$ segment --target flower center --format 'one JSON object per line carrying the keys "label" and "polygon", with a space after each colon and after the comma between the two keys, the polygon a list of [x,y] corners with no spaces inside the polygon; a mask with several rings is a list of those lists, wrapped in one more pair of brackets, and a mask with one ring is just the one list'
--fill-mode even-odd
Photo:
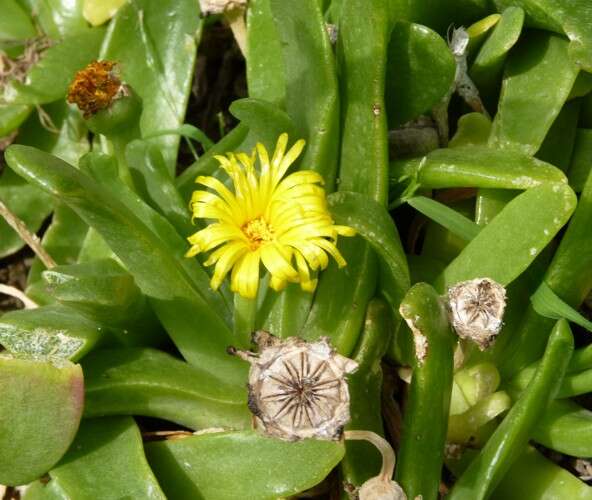
{"label": "flower center", "polygon": [[274,236],[273,229],[261,216],[244,224],[241,229],[250,241],[252,250],[258,248],[262,243],[272,241]]}

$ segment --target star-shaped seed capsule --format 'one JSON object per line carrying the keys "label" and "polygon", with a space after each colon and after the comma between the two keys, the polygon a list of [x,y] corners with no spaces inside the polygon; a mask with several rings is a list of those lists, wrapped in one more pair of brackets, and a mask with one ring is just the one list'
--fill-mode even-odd
{"label": "star-shaped seed capsule", "polygon": [[251,363],[248,386],[249,394],[248,405],[255,418],[255,426],[263,429],[266,434],[290,441],[308,438],[335,440],[340,439],[344,426],[350,419],[349,407],[350,401],[348,386],[345,376],[357,369],[357,362],[336,353],[329,343],[327,337],[315,342],[308,342],[296,337],[282,340],[264,331],[259,331],[254,334],[254,340],[259,348],[259,353],[240,351],[231,348],[230,352]]}

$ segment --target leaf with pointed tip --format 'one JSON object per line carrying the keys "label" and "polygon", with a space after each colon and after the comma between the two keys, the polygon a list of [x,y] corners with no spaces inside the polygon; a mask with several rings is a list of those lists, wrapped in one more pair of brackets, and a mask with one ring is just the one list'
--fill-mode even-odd
{"label": "leaf with pointed tip", "polygon": [[265,500],[294,495],[311,487],[322,481],[344,456],[344,446],[341,442],[318,440],[307,440],[295,442],[288,442],[264,436],[254,431],[212,433],[172,440],[148,443],[145,448],[148,459],[169,500],[193,498],[201,499],[232,500],[239,498],[254,500]]}

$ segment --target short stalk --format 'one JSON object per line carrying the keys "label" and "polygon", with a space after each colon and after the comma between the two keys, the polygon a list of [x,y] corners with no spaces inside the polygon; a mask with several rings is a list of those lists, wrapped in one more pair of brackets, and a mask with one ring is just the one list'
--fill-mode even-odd
{"label": "short stalk", "polygon": [[382,455],[382,466],[379,475],[380,478],[385,481],[390,481],[393,475],[395,466],[395,454],[390,444],[383,438],[374,432],[362,430],[352,430],[348,431],[345,431],[344,436],[345,440],[363,440],[367,441],[376,447]]}
{"label": "short stalk", "polygon": [[237,340],[237,344],[243,347],[249,346],[251,339],[251,335],[255,328],[255,321],[257,309],[257,299],[244,298],[237,293],[234,296],[234,333]]}

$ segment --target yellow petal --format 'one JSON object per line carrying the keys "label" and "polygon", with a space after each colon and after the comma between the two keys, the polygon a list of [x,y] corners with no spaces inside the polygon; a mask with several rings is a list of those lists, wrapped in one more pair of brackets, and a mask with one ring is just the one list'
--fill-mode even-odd
{"label": "yellow petal", "polygon": [[272,276],[276,276],[283,280],[294,280],[298,278],[298,273],[292,266],[288,258],[287,260],[278,249],[276,245],[268,244],[261,247],[261,259],[264,265]]}
{"label": "yellow petal", "polygon": [[249,253],[245,253],[237,262],[233,268],[231,279],[231,289],[244,297],[253,299],[256,298],[259,278],[259,263],[260,257],[258,252],[251,252]]}
{"label": "yellow petal", "polygon": [[211,286],[214,290],[218,289],[222,282],[237,260],[243,256],[248,250],[244,244],[238,243],[232,243],[222,248],[223,252],[219,252],[219,253],[215,269],[211,281]]}

